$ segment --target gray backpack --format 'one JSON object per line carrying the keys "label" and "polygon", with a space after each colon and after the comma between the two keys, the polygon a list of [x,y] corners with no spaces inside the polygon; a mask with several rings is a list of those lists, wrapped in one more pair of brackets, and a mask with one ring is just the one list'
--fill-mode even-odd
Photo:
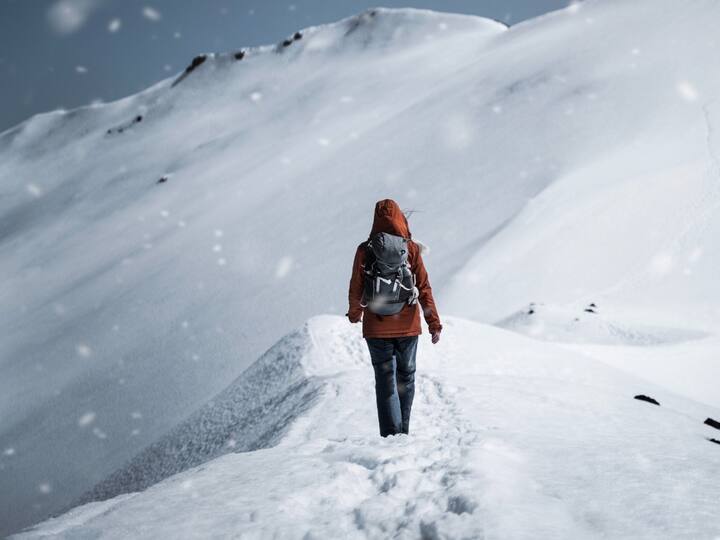
{"label": "gray backpack", "polygon": [[418,296],[418,291],[415,285],[415,276],[412,272],[408,260],[409,251],[408,239],[395,235],[383,232],[377,232],[366,242],[366,254],[364,268],[363,296],[361,302],[362,307],[367,306],[370,311],[380,315],[389,315],[399,313],[406,304],[416,304]]}

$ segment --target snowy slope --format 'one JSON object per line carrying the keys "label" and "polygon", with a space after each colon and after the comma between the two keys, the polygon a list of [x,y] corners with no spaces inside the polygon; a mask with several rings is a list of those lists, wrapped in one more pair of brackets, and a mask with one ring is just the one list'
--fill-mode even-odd
{"label": "snowy slope", "polygon": [[[256,368],[265,369],[276,359],[283,369],[302,371],[302,379],[319,390],[310,410],[292,423],[277,446],[227,455],[164,481],[145,491],[78,508],[16,538],[359,538],[612,538],[616,539],[713,538],[720,534],[720,517],[715,510],[720,490],[713,472],[720,466],[720,449],[704,439],[714,430],[702,425],[702,414],[720,411],[701,407],[582,355],[489,326],[460,319],[448,318],[444,342],[434,348],[426,339],[420,344],[418,383],[411,436],[378,438],[374,407],[372,369],[360,331],[337,316],[319,316],[279,342]],[[631,399],[637,391],[647,391],[662,401],[662,407]],[[287,421],[283,411],[266,411],[262,418],[270,425]],[[266,398],[260,386],[254,395],[259,402]]]}
{"label": "snowy slope", "polygon": [[[717,373],[719,287],[714,277],[718,263],[718,141],[720,73],[716,71],[718,3],[700,0],[589,1],[508,29],[485,19],[412,10],[377,10],[327,26],[307,29],[289,45],[250,49],[240,61],[231,53],[211,56],[173,89],[171,79],[117,103],[37,116],[0,136],[0,449],[0,535],[65,507],[136,456],[170,437],[277,340],[316,313],[343,313],[353,248],[368,233],[373,202],[388,196],[417,211],[410,219],[413,234],[433,247],[426,260],[441,312],[499,324],[534,301],[572,314],[597,301],[607,318],[640,335],[648,328],[664,344],[675,348],[656,383],[720,407],[709,383]],[[625,342],[592,353],[603,361],[623,365]],[[648,361],[622,367],[648,379],[655,373],[649,348]],[[577,341],[609,343],[594,330]],[[212,444],[201,452],[206,459],[222,451]]]}

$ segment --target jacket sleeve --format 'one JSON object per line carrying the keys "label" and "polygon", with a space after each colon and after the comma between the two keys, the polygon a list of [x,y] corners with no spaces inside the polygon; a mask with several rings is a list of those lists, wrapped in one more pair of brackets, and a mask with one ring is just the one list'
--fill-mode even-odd
{"label": "jacket sleeve", "polygon": [[349,305],[347,316],[351,322],[357,322],[361,320],[363,312],[363,308],[360,304],[362,298],[363,288],[363,276],[364,252],[362,245],[357,248],[354,259],[352,268],[352,272],[350,280],[348,297]]}
{"label": "jacket sleeve", "polygon": [[429,278],[419,249],[418,247],[416,261],[414,270],[416,278],[416,286],[419,292],[419,301],[422,308],[423,315],[431,334],[442,330],[442,327],[433,296]]}

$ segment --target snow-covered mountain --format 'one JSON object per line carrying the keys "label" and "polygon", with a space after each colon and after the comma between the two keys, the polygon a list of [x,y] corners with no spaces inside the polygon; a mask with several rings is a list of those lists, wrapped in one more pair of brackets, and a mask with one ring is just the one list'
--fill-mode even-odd
{"label": "snow-covered mountain", "polygon": [[[461,487],[452,503],[441,479],[429,474],[427,512],[449,510],[438,520],[423,521],[424,509],[407,510],[408,535],[469,531],[489,518],[488,535],[522,537],[493,505],[505,500],[515,511],[550,516],[549,530],[623,536],[649,519],[647,533],[711,532],[717,524],[703,501],[719,492],[704,480],[720,458],[700,417],[718,415],[720,288],[715,277],[720,257],[720,102],[720,73],[712,68],[720,46],[716,33],[720,5],[711,0],[591,0],[509,28],[482,18],[412,10],[377,9],[327,26],[307,28],[278,45],[208,56],[173,87],[173,78],[119,102],[36,116],[0,136],[0,429],[0,534],[12,532],[93,494],[108,495],[139,488],[228,451],[273,448],[225,457],[133,496],[80,510],[41,530],[64,529],[92,518],[98,530],[126,521],[156,531],[189,495],[182,482],[209,482],[219,493],[245,500],[217,477],[233,478],[252,494],[275,476],[280,461],[298,480],[268,488],[257,504],[288,488],[312,496],[313,466],[328,458],[318,485],[341,499],[349,517],[370,536],[384,536],[380,524],[355,507],[359,497],[378,511],[388,502],[361,479],[401,482],[398,471],[440,470],[475,492],[493,489],[499,500],[470,497]],[[422,346],[418,364],[427,366],[413,438],[377,441],[371,388],[359,337],[331,318],[314,348],[341,335],[349,348],[334,347],[318,381],[298,366],[305,343],[286,360],[287,378],[268,383],[269,396],[254,391],[264,362],[243,371],[319,313],[343,314],[353,249],[369,232],[373,203],[387,196],[411,211],[410,228],[433,250],[425,257],[441,314],[460,316],[435,350]],[[559,446],[568,449],[570,465],[594,464],[583,473],[569,469],[552,482]],[[615,490],[597,474],[624,471],[634,487]],[[207,401],[219,394],[232,418],[198,428],[221,409]],[[641,391],[662,395],[660,410],[629,399]],[[533,363],[543,374],[533,391],[520,389]],[[316,518],[324,512],[321,495],[297,511]],[[246,514],[265,532],[266,510],[250,505]],[[431,410],[441,401],[458,412],[449,423]],[[609,507],[578,500],[580,486],[587,488]],[[678,504],[677,521],[647,517]],[[393,498],[399,509],[419,488],[409,487]],[[621,512],[645,496],[645,506],[632,517]],[[381,467],[352,463],[367,452]],[[692,461],[692,471],[668,465],[671,459]],[[488,402],[504,388],[513,401]],[[163,523],[143,513],[149,500]],[[208,509],[219,500],[198,490]],[[173,454],[183,440],[198,448]],[[447,444],[433,438],[458,432]],[[339,416],[327,423],[328,406]]]}

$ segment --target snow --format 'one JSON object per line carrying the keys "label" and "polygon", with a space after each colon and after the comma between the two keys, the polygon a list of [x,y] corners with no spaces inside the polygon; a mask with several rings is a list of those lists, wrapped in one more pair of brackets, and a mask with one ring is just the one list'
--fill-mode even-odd
{"label": "snow", "polygon": [[[372,371],[359,327],[348,325],[342,316],[318,316],[279,342],[246,375],[264,381],[266,385],[249,384],[244,376],[188,427],[195,427],[170,444],[186,456],[189,442],[210,441],[229,426],[207,427],[231,413],[248,416],[246,400],[256,400],[260,408],[252,411],[264,428],[283,435],[276,445],[225,455],[160,482],[144,491],[82,506],[14,538],[73,538],[86,535],[108,538],[201,538],[230,536],[248,538],[715,538],[720,531],[720,520],[715,509],[720,490],[711,471],[720,466],[720,452],[704,438],[711,430],[701,423],[708,409],[577,353],[471,321],[447,317],[442,345],[421,341],[412,434],[379,439],[375,418]],[[297,417],[288,417],[286,403],[309,386],[315,389],[300,401],[311,406]],[[649,392],[664,404],[660,407],[631,399],[640,390]],[[145,457],[158,459],[157,448]],[[145,463],[152,471],[159,464]]]}
{"label": "snow", "polygon": [[99,6],[101,2],[98,0],[57,0],[52,3],[47,12],[47,16],[48,22],[53,30],[60,34],[69,34],[74,33],[81,29],[87,21],[90,16]]}
{"label": "snow", "polygon": [[154,22],[159,21],[162,17],[161,13],[155,8],[150,6],[146,6],[142,8],[142,15],[147,19]]}
{"label": "snow", "polygon": [[119,31],[121,29],[122,25],[122,20],[118,18],[113,18],[108,24],[108,31],[111,33],[115,33]]}
{"label": "snow", "polygon": [[[97,489],[112,497],[111,483],[129,470],[144,470],[149,448],[170,449],[142,483],[120,483],[123,489],[148,491],[81,508],[41,528],[106,527],[110,538],[125,518],[141,536],[176,522],[247,527],[249,536],[296,522],[331,536],[325,514],[378,538],[407,522],[408,535],[476,534],[481,526],[489,538],[530,535],[519,515],[537,516],[539,536],[555,527],[567,537],[712,536],[717,523],[705,502],[718,496],[709,483],[718,453],[701,419],[717,414],[720,293],[716,278],[720,255],[720,151],[716,25],[720,4],[686,0],[590,0],[512,27],[481,18],[416,10],[375,9],[330,25],[306,28],[298,41],[250,49],[239,62],[231,54],[212,54],[172,89],[176,75],[124,100],[35,116],[0,135],[0,443],[0,536],[70,508]],[[441,316],[453,324],[436,349],[421,345],[418,404],[411,437],[380,441],[375,431],[372,387],[362,342],[330,319],[315,346],[341,338],[350,344],[332,353],[339,370],[330,377],[327,362],[314,374],[287,395],[295,410],[264,411],[247,430],[234,431],[221,422],[211,439],[197,438],[200,452],[173,459],[174,442],[197,433],[192,419],[212,414],[211,400],[248,377],[256,360],[318,313],[343,314],[353,250],[369,231],[373,203],[389,196],[411,211],[412,233],[434,248],[425,258]],[[187,491],[172,491],[187,480],[197,491],[198,513],[187,511]],[[337,514],[313,486],[314,478],[339,504]],[[639,392],[658,397],[660,409],[630,399]],[[247,413],[258,396],[247,390],[239,415]],[[261,434],[262,419],[277,427],[276,437]],[[91,410],[95,420],[83,430],[77,421]],[[269,514],[274,496],[287,511]],[[600,307],[596,318],[582,310],[591,302]],[[524,315],[531,302],[538,306],[537,317]],[[152,512],[140,509],[158,493]],[[213,485],[218,497],[200,488]]]}

